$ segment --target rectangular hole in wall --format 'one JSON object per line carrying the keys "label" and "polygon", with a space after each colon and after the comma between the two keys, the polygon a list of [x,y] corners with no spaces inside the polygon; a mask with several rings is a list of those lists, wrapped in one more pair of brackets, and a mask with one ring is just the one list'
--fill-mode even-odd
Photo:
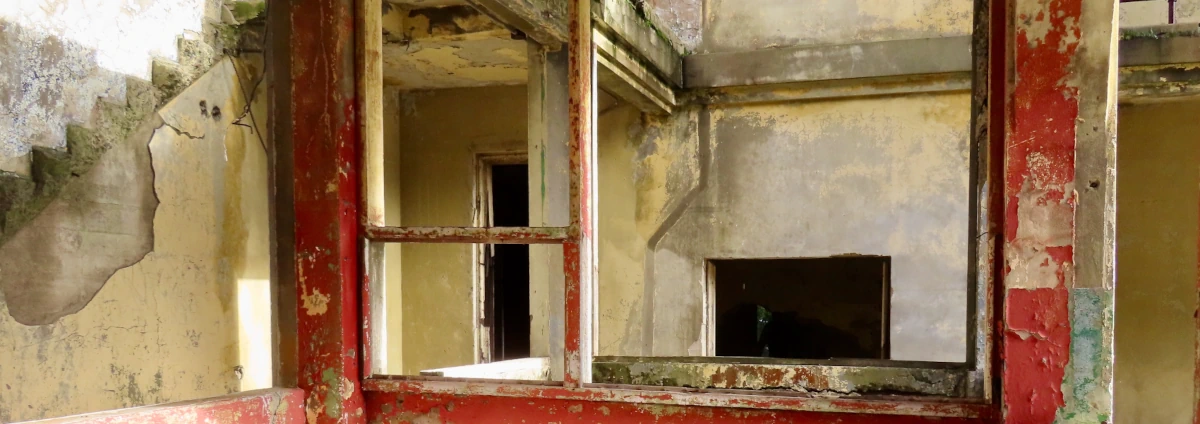
{"label": "rectangular hole in wall", "polygon": [[716,356],[761,357],[803,359],[888,359],[888,314],[890,295],[890,256],[854,256],[848,257],[789,259],[731,259],[711,260],[709,268]]}

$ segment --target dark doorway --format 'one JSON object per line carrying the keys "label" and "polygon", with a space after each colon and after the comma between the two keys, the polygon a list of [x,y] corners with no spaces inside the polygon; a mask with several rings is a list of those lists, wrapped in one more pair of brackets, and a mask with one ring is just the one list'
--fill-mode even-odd
{"label": "dark doorway", "polygon": [[784,259],[712,260],[710,270],[715,300],[715,352],[717,356],[763,357],[805,359],[888,359],[888,312],[890,300],[890,257],[853,256],[828,258]]}
{"label": "dark doorway", "polygon": [[[485,315],[492,317],[490,327],[492,331],[491,344],[492,361],[497,361],[530,357],[529,245],[502,244],[490,246],[485,291],[489,298],[485,302]],[[528,165],[493,165],[491,169],[492,225],[499,227],[522,227],[529,225]]]}

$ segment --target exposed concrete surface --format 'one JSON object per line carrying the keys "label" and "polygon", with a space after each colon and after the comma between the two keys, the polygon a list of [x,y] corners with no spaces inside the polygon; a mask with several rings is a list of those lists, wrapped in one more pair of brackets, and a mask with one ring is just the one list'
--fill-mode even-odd
{"label": "exposed concrete surface", "polygon": [[1169,24],[1169,14],[1170,4],[1165,0],[1122,2],[1119,6],[1119,24],[1121,28],[1164,25]]}
{"label": "exposed concrete surface", "polygon": [[[68,181],[58,197],[0,247],[0,287],[3,291],[9,314],[18,322],[28,325],[45,325],[78,311],[90,301],[115,271],[140,261],[153,245],[153,220],[158,202],[153,189],[154,176],[147,142],[164,124],[157,115],[147,119],[138,115],[154,108],[157,101],[157,90],[144,82],[130,94],[130,106],[113,126],[138,126],[126,139],[116,140],[102,153],[90,172]],[[104,128],[100,131],[123,132],[118,128]],[[126,123],[142,121],[140,125]]]}
{"label": "exposed concrete surface", "polygon": [[839,44],[858,42],[968,35],[971,31],[973,4],[972,0],[852,0],[838,1],[816,0],[705,0],[704,7],[703,39],[697,52],[703,53],[754,50],[781,46]]}
{"label": "exposed concrete surface", "polygon": [[[238,292],[269,280],[267,264],[266,156],[252,118],[240,119],[251,84],[241,81],[262,71],[258,65],[246,63],[240,68],[227,59],[152,118],[139,135],[105,153],[96,167],[81,179],[77,197],[64,196],[61,205],[50,209],[0,250],[0,270],[6,303],[0,308],[0,419],[7,422],[219,395],[247,387],[233,367],[242,364],[245,377],[262,374],[249,363],[239,363],[239,327],[270,325],[240,321]],[[27,281],[36,292],[55,286],[53,301],[59,292],[74,295],[100,285],[70,279],[104,258],[130,252],[110,240],[120,240],[115,231],[153,223],[153,250],[139,262],[115,272],[103,286],[87,306],[48,325],[26,326],[9,316],[28,312],[29,295],[10,290],[11,272],[35,278]],[[144,204],[157,196],[159,204],[151,218]],[[261,349],[269,349],[270,340],[246,340]],[[215,106],[224,110],[220,119],[212,117]],[[199,100],[206,101],[208,116],[203,115]]]}
{"label": "exposed concrete surface", "polygon": [[384,15],[383,26],[385,31],[383,57],[385,83],[405,90],[500,85],[524,85],[527,77],[526,41],[512,39],[511,33],[486,16],[466,6],[410,10],[397,7]]}
{"label": "exposed concrete surface", "polygon": [[1175,4],[1175,23],[1200,23],[1200,0],[1177,0]]}
{"label": "exposed concrete surface", "polygon": [[684,86],[690,88],[761,85],[813,81],[825,83],[832,80],[867,78],[896,78],[908,76],[966,73],[971,71],[971,36],[950,36],[926,39],[885,41],[821,46],[788,47],[746,52],[715,53],[692,55],[684,59],[686,66]]}
{"label": "exposed concrete surface", "polygon": [[1200,113],[1200,100],[1121,106],[1119,120],[1117,255],[1119,264],[1116,309],[1115,400],[1115,422],[1177,424],[1192,423],[1196,330],[1193,316],[1196,306],[1198,208],[1200,201],[1200,177],[1197,173],[1200,157],[1195,141],[1200,125],[1194,118]]}
{"label": "exposed concrete surface", "polygon": [[701,42],[704,10],[704,0],[635,0],[643,3],[647,9],[653,13],[652,21],[663,30],[667,32],[667,36],[677,43],[686,51],[693,51],[698,48]]}

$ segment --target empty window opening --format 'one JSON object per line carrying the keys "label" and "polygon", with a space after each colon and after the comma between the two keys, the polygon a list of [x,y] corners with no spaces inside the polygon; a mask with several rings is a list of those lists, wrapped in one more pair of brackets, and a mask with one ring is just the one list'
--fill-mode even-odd
{"label": "empty window opening", "polygon": [[715,320],[715,355],[720,356],[761,357],[824,360],[829,359],[888,359],[888,312],[890,300],[890,258],[879,256],[849,256],[827,258],[711,260],[709,271]]}
{"label": "empty window opening", "polygon": [[[486,255],[485,302],[485,325],[491,330],[491,360],[496,361],[530,357],[530,300],[529,245],[502,244],[490,246]],[[492,225],[499,227],[528,227],[529,217],[528,165],[505,165],[491,165],[491,176],[490,180]]]}

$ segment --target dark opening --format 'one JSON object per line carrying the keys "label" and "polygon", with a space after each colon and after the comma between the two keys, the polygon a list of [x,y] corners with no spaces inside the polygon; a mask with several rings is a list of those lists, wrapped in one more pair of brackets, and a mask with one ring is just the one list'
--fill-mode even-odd
{"label": "dark opening", "polygon": [[829,258],[787,259],[712,260],[710,271],[715,287],[715,347],[717,356],[763,357],[805,359],[888,359],[888,312],[890,300],[890,257],[855,256]]}
{"label": "dark opening", "polygon": [[[485,300],[485,315],[491,317],[492,341],[492,359],[496,361],[530,357],[529,250],[528,245],[490,245],[485,292],[489,298]],[[493,165],[491,171],[492,212],[493,226],[504,227],[523,227],[529,224],[528,187],[527,183],[528,171],[527,165]]]}

